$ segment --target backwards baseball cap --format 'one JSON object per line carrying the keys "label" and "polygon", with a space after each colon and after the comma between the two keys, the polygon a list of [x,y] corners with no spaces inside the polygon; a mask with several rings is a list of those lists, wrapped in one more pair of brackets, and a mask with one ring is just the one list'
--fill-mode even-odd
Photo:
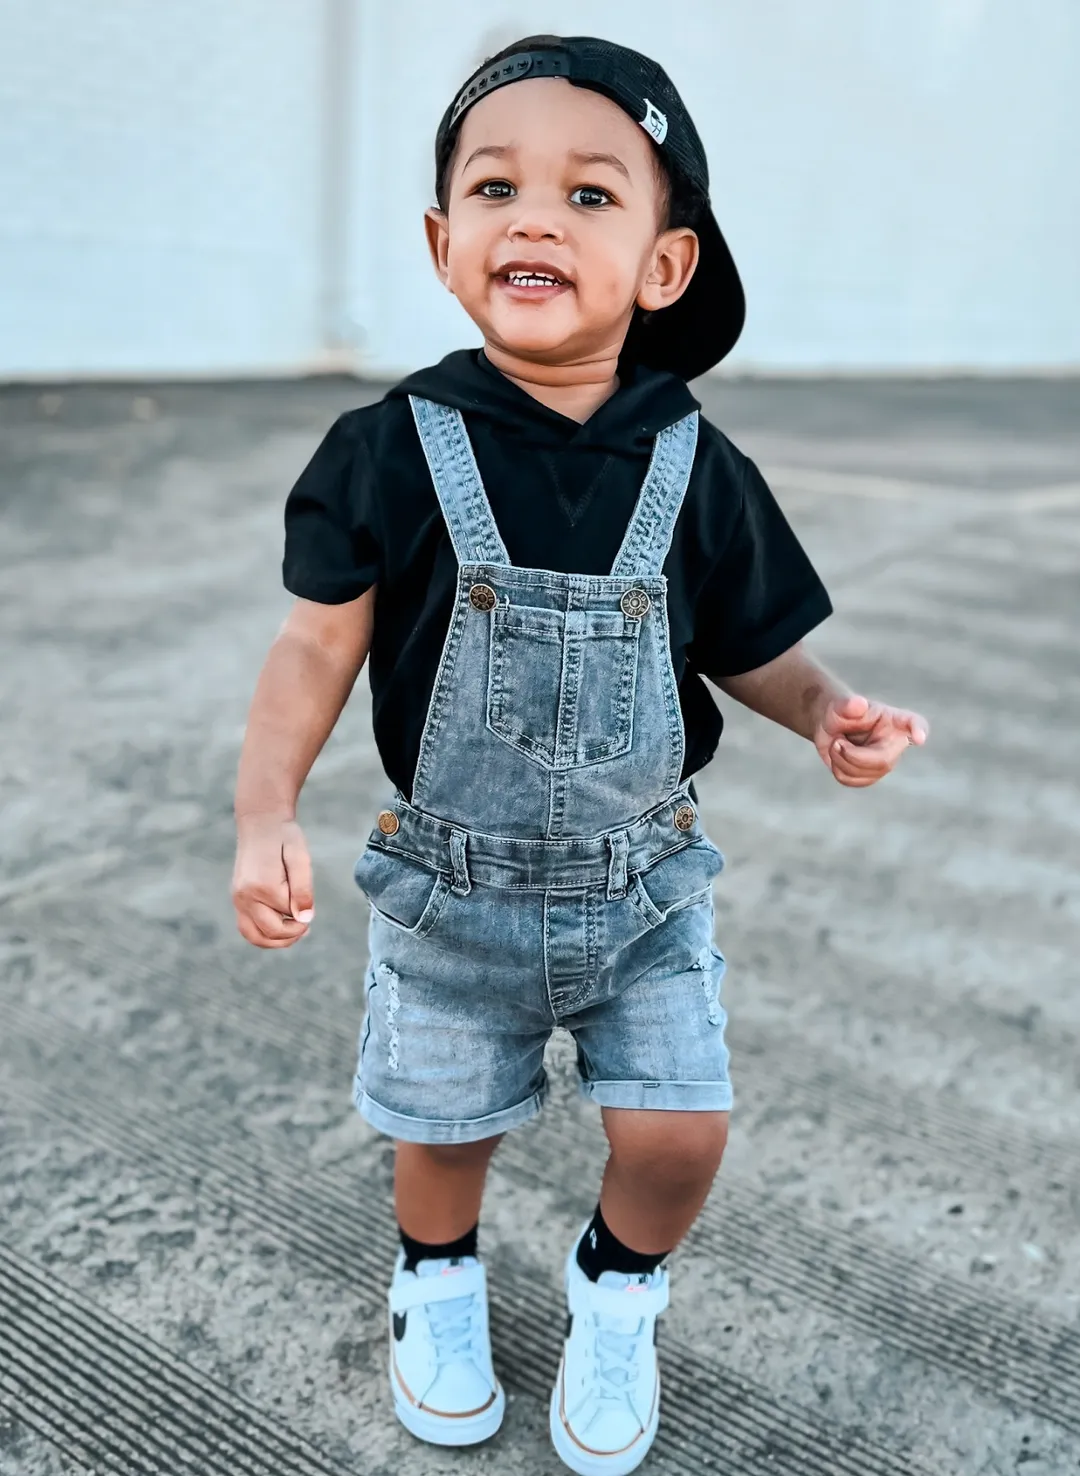
{"label": "backwards baseball cap", "polygon": [[645,129],[661,156],[672,182],[693,199],[692,219],[684,220],[698,235],[700,252],[697,268],[683,295],[673,305],[653,313],[635,312],[623,351],[625,357],[648,367],[668,370],[690,380],[719,363],[735,345],[745,321],[745,299],[738,272],[710,205],[708,168],[702,141],[674,85],[659,65],[636,51],[595,38],[559,38],[543,38],[544,44],[524,42],[519,49],[486,63],[469,78],[443,116],[436,137],[436,172],[440,179],[454,148],[460,123],[467,110],[499,87],[531,78],[559,78],[607,96]]}

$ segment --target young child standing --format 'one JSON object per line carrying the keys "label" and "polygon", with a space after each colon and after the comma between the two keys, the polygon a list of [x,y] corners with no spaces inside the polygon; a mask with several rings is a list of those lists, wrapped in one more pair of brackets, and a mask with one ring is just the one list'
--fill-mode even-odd
{"label": "young child standing", "polygon": [[691,119],[664,71],[642,55],[598,40],[530,37],[507,49],[470,78],[443,118],[436,141],[437,204],[425,219],[435,270],[483,335],[483,350],[454,354],[335,424],[288,499],[285,581],[298,600],[268,657],[253,702],[237,787],[238,849],[233,894],[241,933],[260,948],[290,947],[314,919],[310,857],[294,817],[299,791],[370,653],[375,737],[392,790],[355,873],[370,902],[370,959],[355,1101],[367,1120],[397,1140],[395,1187],[402,1245],[390,1286],[390,1380],[397,1417],[419,1438],[450,1446],[479,1442],[499,1429],[505,1398],[492,1366],[477,1230],[486,1169],[501,1135],[541,1110],[544,1046],[555,1025],[573,1032],[583,1092],[599,1104],[611,1148],[596,1209],[565,1263],[569,1324],[549,1416],[554,1446],[571,1471],[619,1476],[641,1464],[660,1418],[654,1324],[669,1300],[665,1259],[696,1220],[721,1161],[731,1100],[711,888],[723,858],[701,828],[691,776],[712,758],[722,723],[701,679],[810,740],[842,785],[869,786],[928,734],[922,717],[852,694],[800,642],[831,611],[827,595],[756,468],[701,416],[686,381],[718,363],[737,340],[745,313],[739,278],[709,204],[707,162]]}

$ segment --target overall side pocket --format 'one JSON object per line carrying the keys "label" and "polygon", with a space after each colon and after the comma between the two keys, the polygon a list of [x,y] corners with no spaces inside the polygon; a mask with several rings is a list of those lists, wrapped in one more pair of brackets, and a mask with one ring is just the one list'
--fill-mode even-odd
{"label": "overall side pocket", "polygon": [[366,897],[373,912],[396,929],[418,938],[426,936],[437,923],[451,889],[450,878],[402,856],[369,845],[354,866],[354,880]]}
{"label": "overall side pocket", "polygon": [[629,896],[649,927],[656,927],[673,914],[709,896],[713,881],[724,867],[724,856],[711,841],[704,837],[661,859],[646,871],[638,873],[632,879]]}

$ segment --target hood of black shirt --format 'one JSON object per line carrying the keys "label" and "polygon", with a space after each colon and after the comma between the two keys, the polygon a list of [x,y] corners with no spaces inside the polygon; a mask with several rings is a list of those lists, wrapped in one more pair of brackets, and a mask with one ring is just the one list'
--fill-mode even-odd
{"label": "hood of black shirt", "polygon": [[657,433],[700,407],[684,380],[672,374],[634,365],[621,380],[619,389],[582,424],[549,408],[503,375],[479,349],[454,351],[435,365],[412,374],[388,392],[387,399],[415,395],[490,421],[500,437],[519,439],[524,449],[566,449],[596,451],[636,457],[647,454]]}

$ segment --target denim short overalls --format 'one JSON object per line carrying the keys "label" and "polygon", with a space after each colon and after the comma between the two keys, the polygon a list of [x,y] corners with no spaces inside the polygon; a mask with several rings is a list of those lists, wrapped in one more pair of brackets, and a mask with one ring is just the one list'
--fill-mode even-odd
{"label": "denim short overalls", "polygon": [[713,942],[712,883],[724,859],[704,833],[682,776],[684,733],[670,650],[663,565],[693,464],[699,422],[696,412],[657,435],[648,472],[610,576],[579,575],[512,566],[495,523],[459,412],[413,397],[413,414],[460,567],[456,598],[423,734],[411,803],[398,793],[379,816],[354,875],[370,904],[370,960],[354,1100],[369,1122],[397,1139],[435,1143],[469,1142],[501,1133],[538,1113],[545,1093],[544,1047],[555,1025],[574,1034],[583,1093],[602,1105],[621,1108],[727,1111],[732,1103],[720,992],[725,961]]}

